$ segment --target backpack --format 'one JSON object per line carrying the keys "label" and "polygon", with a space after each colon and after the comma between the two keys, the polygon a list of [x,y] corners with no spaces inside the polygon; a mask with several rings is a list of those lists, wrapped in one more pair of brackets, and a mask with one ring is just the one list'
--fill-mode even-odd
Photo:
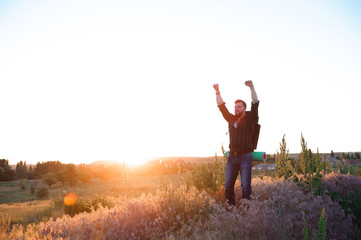
{"label": "backpack", "polygon": [[253,149],[257,149],[257,147],[260,131],[261,125],[257,123],[254,131],[252,137]]}

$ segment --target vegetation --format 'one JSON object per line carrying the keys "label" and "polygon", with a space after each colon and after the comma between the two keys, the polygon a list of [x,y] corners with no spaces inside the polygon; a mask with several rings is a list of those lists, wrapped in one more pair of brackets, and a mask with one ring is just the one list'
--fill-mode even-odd
{"label": "vegetation", "polygon": [[285,136],[283,136],[282,141],[280,144],[280,149],[279,153],[278,150],[276,156],[275,160],[277,165],[277,177],[283,177],[286,179],[292,177],[295,172],[295,170],[292,163],[292,160],[288,157],[289,151],[287,148],[287,144],[285,138]]}
{"label": "vegetation", "polygon": [[23,162],[21,161],[17,163],[16,168],[16,175],[18,179],[26,179],[28,177],[28,173],[27,169],[26,162]]}
{"label": "vegetation", "polygon": [[48,174],[44,174],[42,177],[42,179],[44,182],[45,183],[49,186],[49,188],[53,185],[58,182],[57,175],[54,173],[46,173]]}
{"label": "vegetation", "polygon": [[0,159],[0,181],[11,181],[13,180],[15,175],[15,171],[9,166],[8,161],[7,159]]}
{"label": "vegetation", "polygon": [[[313,239],[325,240],[327,235],[326,230],[327,221],[325,218],[325,208],[323,208],[321,216],[318,223],[318,234],[314,229],[313,232]],[[304,239],[307,240],[309,239],[309,231],[308,229],[306,220],[304,220],[304,226],[303,231],[304,235]]]}
{"label": "vegetation", "polygon": [[222,146],[223,157],[220,161],[216,154],[214,162],[206,163],[201,163],[197,165],[194,169],[187,174],[186,179],[187,188],[189,189],[191,185],[195,187],[199,190],[204,190],[209,193],[213,194],[219,191],[219,189],[223,187],[225,182],[225,168],[227,159],[226,158],[224,150]]}
{"label": "vegetation", "polygon": [[[22,235],[27,239],[55,239],[71,237],[75,238],[126,239],[239,239],[239,235],[247,239],[304,239],[305,226],[310,233],[309,239],[313,239],[316,233],[318,238],[325,236],[332,239],[348,239],[356,238],[359,229],[355,228],[352,218],[344,213],[343,209],[327,195],[315,197],[312,193],[303,191],[296,183],[279,178],[263,177],[265,178],[253,178],[253,200],[240,200],[241,192],[236,190],[236,197],[238,201],[238,208],[227,209],[221,200],[217,201],[204,191],[199,191],[194,187],[187,190],[186,186],[180,187],[172,187],[173,181],[169,181],[168,191],[160,190],[134,197],[124,195],[115,197],[115,195],[99,196],[98,201],[105,199],[108,203],[98,204],[90,198],[84,197],[84,204],[79,204],[76,208],[80,212],[85,211],[86,213],[75,214],[70,207],[66,214],[52,220],[44,213],[58,215],[60,209],[65,209],[61,197],[45,204],[41,212],[44,222],[39,217],[33,216],[40,224],[32,225],[12,225],[11,230],[7,230],[6,237],[12,239]],[[240,189],[240,184],[237,180],[236,189]],[[99,206],[96,210],[89,205]]]}
{"label": "vegetation", "polygon": [[37,189],[36,193],[36,197],[42,199],[48,197],[49,193],[47,188],[43,187],[38,189]]}
{"label": "vegetation", "polygon": [[322,179],[326,171],[326,163],[321,157],[319,153],[313,154],[311,150],[307,148],[307,144],[303,136],[301,135],[301,149],[300,157],[299,161],[291,160],[288,156],[289,151],[286,146],[285,136],[284,135],[282,141],[280,144],[280,150],[277,154],[276,158],[277,168],[277,177],[283,177],[286,179],[291,179],[299,184],[303,189],[307,191],[311,191],[318,195],[323,194]]}
{"label": "vegetation", "polygon": [[[216,156],[214,161],[192,165],[185,161],[153,161],[142,170],[143,176],[132,172],[124,166],[114,165],[90,167],[86,165],[60,164],[56,162],[38,164],[28,172],[28,179],[21,178],[16,170],[13,177],[20,180],[0,183],[0,198],[3,203],[0,207],[2,219],[0,223],[0,238],[13,239],[195,239],[361,239],[361,179],[357,171],[342,173],[343,166],[351,168],[345,160],[340,167],[332,168],[318,152],[314,154],[301,135],[301,152],[299,160],[289,158],[284,135],[279,150],[274,157],[277,167],[276,171],[252,176],[252,200],[242,199],[240,181],[236,181],[236,207],[227,206],[224,197],[224,172],[227,158]],[[48,184],[45,179],[56,179],[57,183]],[[19,164],[19,174],[24,167],[26,163]],[[8,204],[4,202],[21,202],[27,202]]]}
{"label": "vegetation", "polygon": [[27,179],[22,178],[20,179],[19,180],[19,185],[24,192],[26,188],[27,183],[26,180]]}

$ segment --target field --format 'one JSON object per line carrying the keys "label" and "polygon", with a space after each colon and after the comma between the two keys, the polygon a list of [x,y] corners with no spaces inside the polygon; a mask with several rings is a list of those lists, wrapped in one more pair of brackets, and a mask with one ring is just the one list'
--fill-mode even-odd
{"label": "field", "polygon": [[[153,176],[131,176],[126,185],[122,178],[113,178],[106,181],[102,181],[99,179],[93,178],[88,184],[80,183],[74,188],[69,187],[71,186],[61,184],[60,182],[49,188],[49,197],[52,198],[62,196],[64,192],[70,192],[75,191],[81,198],[89,195],[100,194],[104,195],[113,194],[116,192],[129,191],[128,195],[135,194],[153,192],[159,187],[162,179],[166,178],[166,179],[175,183],[182,176],[178,175],[172,175],[167,177]],[[0,203],[12,203],[36,200],[36,197],[30,193],[30,189],[31,183],[36,180],[28,180],[25,191],[22,190],[18,181],[4,182],[0,182]],[[47,186],[39,181],[38,181],[38,187]]]}
{"label": "field", "polygon": [[[62,200],[67,193],[75,192],[79,199],[85,199],[90,197],[88,196],[106,197],[123,198],[138,197],[144,194],[155,193],[162,185],[166,181],[175,185],[180,182],[181,175],[173,175],[169,176],[132,176],[125,185],[123,178],[113,178],[106,181],[102,181],[98,179],[92,179],[88,184],[80,183],[74,188],[58,183],[49,188],[49,197],[43,200],[38,200],[34,195],[30,193],[30,186],[34,180],[28,180],[25,191],[22,190],[18,181],[4,182],[0,182],[0,213],[1,217],[0,228],[3,230],[10,227],[15,224],[21,224],[36,223],[47,220],[51,217],[55,218],[63,215],[62,209],[57,209],[54,205],[54,200]],[[38,185],[45,186],[41,181]]]}
{"label": "field", "polygon": [[[40,201],[29,192],[34,180],[27,180],[25,190],[21,189],[19,181],[0,182],[0,238],[11,239],[360,239],[360,222],[361,186],[361,180],[358,176],[331,171],[324,174],[322,188],[328,191],[318,195],[306,190],[298,183],[276,176],[276,171],[253,171],[252,182],[253,191],[252,200],[242,200],[240,181],[236,181],[236,208],[225,205],[224,188],[218,181],[222,178],[223,167],[221,163],[204,164],[199,168],[195,168],[192,173],[154,176],[130,176],[126,178],[112,178],[105,181],[93,177],[89,183],[80,183],[74,187],[57,183],[48,188],[49,196]],[[75,193],[77,198],[76,204],[70,206],[63,203],[67,193]],[[41,187],[43,183],[39,182],[37,186]],[[214,181],[215,185],[210,184]]]}

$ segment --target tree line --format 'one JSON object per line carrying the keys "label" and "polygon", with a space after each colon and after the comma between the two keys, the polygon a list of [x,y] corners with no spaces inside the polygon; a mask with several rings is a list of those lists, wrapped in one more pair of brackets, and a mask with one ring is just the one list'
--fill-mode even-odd
{"label": "tree line", "polygon": [[112,177],[120,176],[124,175],[124,168],[119,166],[110,166],[106,167],[102,165],[97,165],[95,166],[82,164],[78,165],[61,163],[60,161],[55,161],[39,162],[35,165],[27,165],[27,163],[23,161],[17,162],[15,169],[10,166],[7,159],[0,159],[0,181],[11,181],[23,179],[33,180],[42,179],[50,188],[54,183],[60,182],[64,184],[67,183],[72,186],[74,186],[80,181],[85,183],[90,181],[91,178],[99,178],[103,180],[106,180]]}
{"label": "tree line", "polygon": [[55,161],[39,162],[34,165],[21,161],[17,163],[15,169],[10,166],[7,159],[0,159],[0,181],[11,181],[23,179],[33,180],[42,179],[50,187],[55,183],[59,182],[73,186],[80,181],[85,183],[89,182],[91,178],[98,178],[102,180],[107,180],[116,177],[125,177],[130,175],[145,176],[167,175],[184,173],[193,169],[196,164],[182,159],[174,160],[159,160],[151,161],[145,164],[132,169],[124,164],[117,163],[105,165],[101,164],[82,164],[78,165],[61,163],[60,161]]}

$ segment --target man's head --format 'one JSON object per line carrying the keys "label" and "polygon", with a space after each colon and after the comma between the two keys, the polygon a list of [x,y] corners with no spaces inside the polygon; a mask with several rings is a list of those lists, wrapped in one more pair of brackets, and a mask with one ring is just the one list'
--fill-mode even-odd
{"label": "man's head", "polygon": [[236,100],[235,103],[235,116],[238,117],[242,117],[244,114],[246,110],[247,105],[246,104],[244,101],[240,100]]}

